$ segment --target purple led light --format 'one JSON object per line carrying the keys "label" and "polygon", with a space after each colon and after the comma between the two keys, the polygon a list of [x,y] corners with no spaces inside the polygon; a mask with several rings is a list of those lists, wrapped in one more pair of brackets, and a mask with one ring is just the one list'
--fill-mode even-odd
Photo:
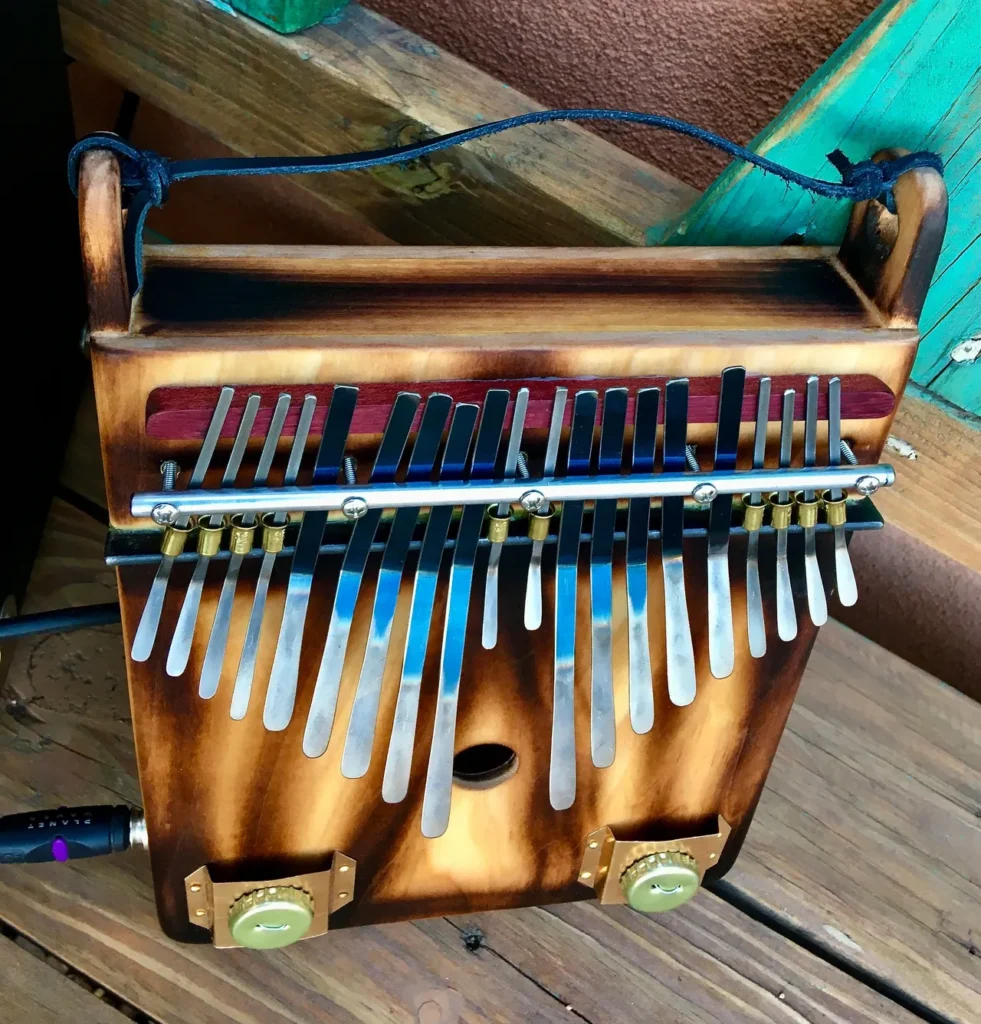
{"label": "purple led light", "polygon": [[62,862],[68,861],[69,857],[69,850],[67,842],[60,835],[51,842],[51,852],[55,861]]}

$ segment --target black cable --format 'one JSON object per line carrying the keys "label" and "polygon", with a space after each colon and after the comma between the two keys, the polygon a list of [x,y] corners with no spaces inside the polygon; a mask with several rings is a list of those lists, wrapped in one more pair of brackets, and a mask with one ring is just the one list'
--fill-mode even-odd
{"label": "black cable", "polygon": [[118,603],[113,602],[23,615],[9,618],[0,618],[0,640],[51,633],[66,632],[120,622],[120,607]]}

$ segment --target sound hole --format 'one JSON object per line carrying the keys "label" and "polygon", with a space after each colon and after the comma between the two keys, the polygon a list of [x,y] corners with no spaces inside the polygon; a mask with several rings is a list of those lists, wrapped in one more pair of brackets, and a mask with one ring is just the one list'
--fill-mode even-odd
{"label": "sound hole", "polygon": [[502,782],[514,775],[517,769],[518,760],[516,752],[506,745],[492,743],[475,745],[459,752],[455,755],[453,763],[453,780],[462,786],[476,789],[489,788]]}

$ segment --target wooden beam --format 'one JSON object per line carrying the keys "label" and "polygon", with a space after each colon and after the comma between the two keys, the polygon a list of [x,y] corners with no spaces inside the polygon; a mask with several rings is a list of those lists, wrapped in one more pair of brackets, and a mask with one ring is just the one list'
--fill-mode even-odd
{"label": "wooden beam", "polygon": [[[977,212],[981,201],[981,164],[977,157],[981,125],[981,5],[960,0],[886,0],[802,87],[779,116],[751,144],[752,149],[804,173],[831,180],[839,179],[826,154],[839,147],[856,162],[887,146],[937,151],[943,159],[951,212],[943,249],[921,320],[922,340],[911,379],[967,411],[981,415],[981,360],[957,357],[958,349],[981,332],[981,294],[977,272],[981,251]],[[777,244],[795,236],[810,244],[837,244],[844,232],[850,205],[815,197],[745,164],[732,164],[672,228],[651,239],[684,245]]]}
{"label": "wooden beam", "polygon": [[[538,108],[534,102],[460,60],[360,6],[351,5],[336,24],[318,25],[298,35],[280,36],[249,18],[233,16],[215,5],[192,0],[60,0],[65,49],[166,110],[205,131],[239,154],[319,154],[378,148]],[[363,172],[297,178],[304,187],[365,220],[394,242],[599,245],[643,244],[649,230],[676,217],[697,197],[695,190],[581,128],[568,124],[516,130],[408,164]]]}

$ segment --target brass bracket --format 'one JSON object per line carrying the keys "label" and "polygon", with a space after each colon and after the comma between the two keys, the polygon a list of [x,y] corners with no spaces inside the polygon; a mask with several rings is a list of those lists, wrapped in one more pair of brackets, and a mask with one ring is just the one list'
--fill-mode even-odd
{"label": "brass bracket", "polygon": [[732,828],[725,819],[718,816],[718,831],[714,834],[664,841],[622,841],[616,839],[610,827],[605,826],[592,832],[587,836],[585,850],[578,879],[580,883],[593,888],[601,904],[626,904],[627,900],[620,883],[621,876],[636,861],[651,854],[678,852],[686,854],[696,861],[700,884],[707,869],[717,863]]}
{"label": "brass bracket", "polygon": [[289,887],[304,890],[313,900],[313,919],[304,939],[327,933],[329,915],[349,903],[353,897],[356,871],[356,861],[335,851],[330,867],[324,871],[306,873],[283,878],[229,882],[217,882],[212,879],[207,865],[200,867],[185,878],[189,922],[211,930],[213,943],[218,948],[241,947],[229,930],[228,914],[236,900],[256,890],[274,887]]}

